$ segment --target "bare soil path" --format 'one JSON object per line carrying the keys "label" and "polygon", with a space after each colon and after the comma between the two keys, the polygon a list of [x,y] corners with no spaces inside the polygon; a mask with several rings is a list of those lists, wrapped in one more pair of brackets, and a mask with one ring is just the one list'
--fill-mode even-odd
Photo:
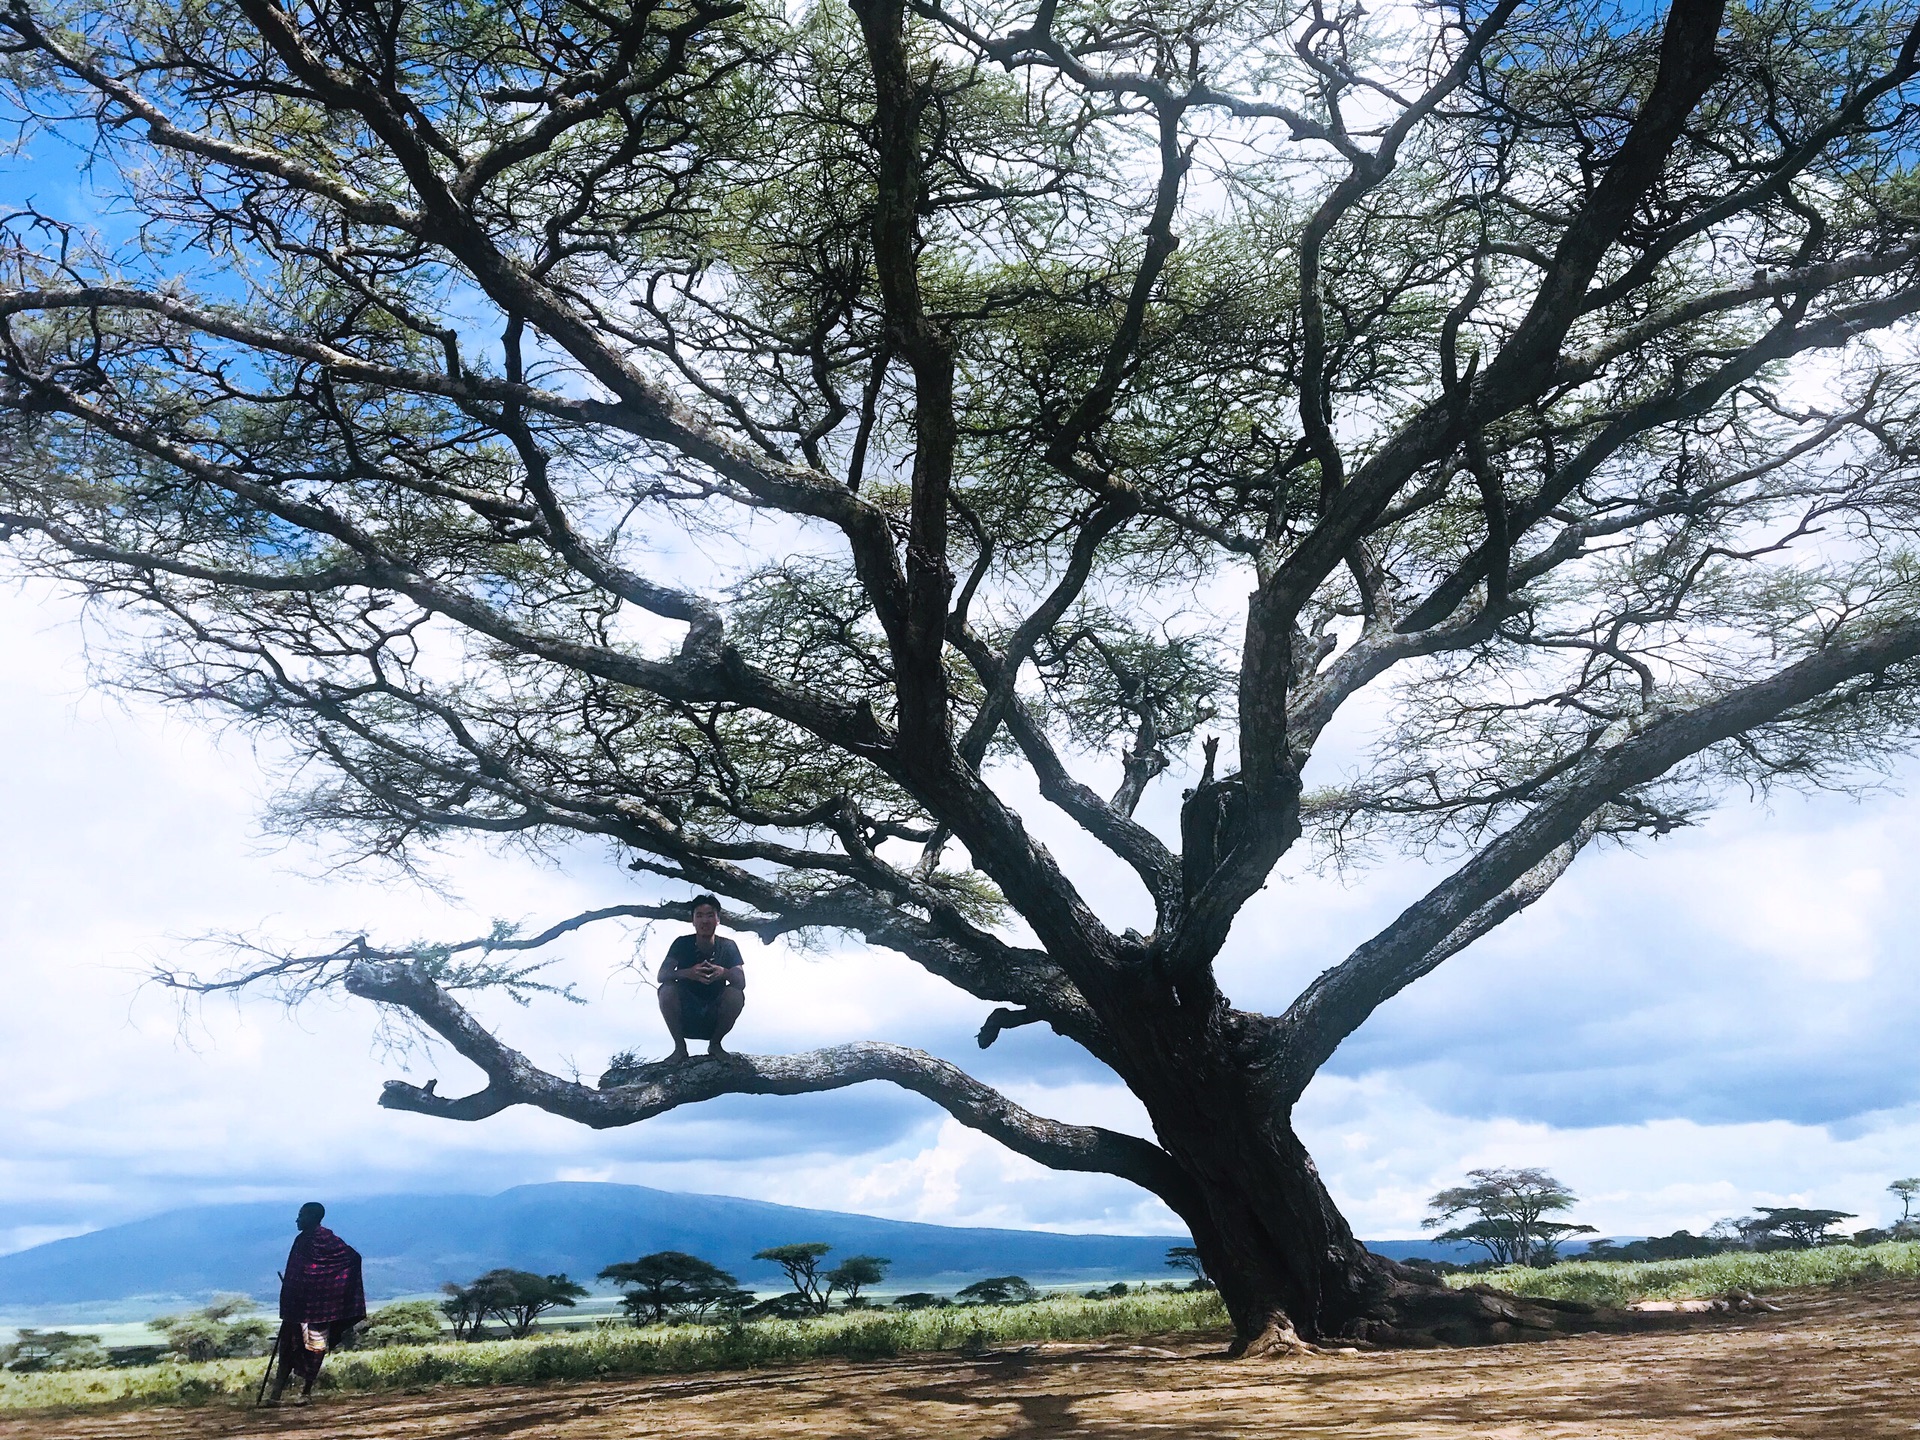
{"label": "bare soil path", "polygon": [[307,1408],[268,1412],[212,1407],[0,1420],[0,1440],[280,1440],[482,1440],[636,1440],[640,1437],[793,1437],[797,1440],[893,1440],[902,1436],[957,1440],[1050,1436],[1395,1440],[1644,1440],[1855,1440],[1920,1435],[1920,1284],[1911,1281],[1778,1297],[1786,1311],[1770,1316],[1707,1317],[1678,1332],[1583,1337],[1489,1349],[1383,1353],[1244,1363],[1220,1359],[1225,1337],[1180,1336],[1158,1344],[1059,1344],[977,1359],[941,1356],[728,1374],[326,1398]]}

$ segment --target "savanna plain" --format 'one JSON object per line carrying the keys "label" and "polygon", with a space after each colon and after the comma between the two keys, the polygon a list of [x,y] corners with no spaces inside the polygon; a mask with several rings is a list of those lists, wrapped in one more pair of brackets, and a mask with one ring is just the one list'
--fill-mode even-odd
{"label": "savanna plain", "polygon": [[1867,1271],[1837,1283],[1771,1292],[1768,1312],[1647,1317],[1648,1330],[1476,1348],[1319,1354],[1277,1361],[1227,1361],[1227,1329],[1213,1326],[1142,1336],[1036,1341],[871,1359],[816,1358],[725,1372],[572,1379],[538,1384],[433,1384],[363,1393],[334,1390],[304,1408],[261,1412],[222,1396],[206,1403],[23,1413],[0,1419],[3,1440],[125,1440],[354,1435],[386,1440],[495,1436],[600,1440],[648,1435],[845,1437],[938,1435],[944,1440],[1039,1435],[1336,1436],[1359,1440],[1470,1436],[1579,1440],[1891,1436],[1920,1430],[1920,1277]]}

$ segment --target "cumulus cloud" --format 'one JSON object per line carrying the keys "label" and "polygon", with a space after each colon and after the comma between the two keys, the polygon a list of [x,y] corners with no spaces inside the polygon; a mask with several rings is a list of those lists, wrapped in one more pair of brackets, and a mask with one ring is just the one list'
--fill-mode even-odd
{"label": "cumulus cloud", "polygon": [[[141,984],[146,967],[206,930],[262,928],[291,939],[362,929],[387,940],[473,934],[497,917],[543,921],[638,892],[625,872],[587,849],[546,867],[468,846],[445,855],[445,895],[354,871],[328,873],[321,853],[260,849],[258,758],[181,720],[89,692],[69,610],[18,594],[0,597],[0,747],[10,757],[8,806],[0,822],[0,1040],[12,1085],[0,1118],[0,1250],[195,1201],[410,1191],[486,1191],[553,1178],[603,1178],[951,1223],[1141,1232],[1176,1228],[1159,1202],[1116,1180],[1051,1173],[956,1125],[921,1099],[882,1087],[782,1100],[736,1098],[605,1134],[519,1110],[470,1127],[377,1110],[378,1086],[404,1063],[455,1093],[474,1076],[445,1052],[396,1058],[370,1044],[371,1016],[358,1003],[323,1001],[290,1015],[266,1003],[211,1004],[183,1030],[168,998]],[[1300,1122],[1332,1189],[1364,1235],[1414,1234],[1425,1197],[1473,1164],[1547,1164],[1588,1198],[1581,1218],[1622,1234],[1701,1224],[1754,1203],[1808,1201],[1874,1214],[1881,1185],[1920,1168],[1920,1092],[1907,1055],[1914,1025],[1912,868],[1920,824],[1899,802],[1782,801],[1773,812],[1742,806],[1640,853],[1590,855],[1548,901],[1391,1003],[1347,1044],[1301,1105]],[[1146,1117],[1103,1067],[1038,1026],[1010,1032],[984,1054],[971,1041],[986,1009],[897,957],[851,948],[819,955],[745,939],[751,998],[738,1043],[765,1052],[864,1038],[892,1038],[948,1055],[1043,1114],[1141,1132]],[[665,1052],[647,972],[673,927],[584,933],[561,947],[556,971],[591,1003],[483,1004],[511,1041],[549,1066],[595,1074],[614,1051]],[[1435,877],[1409,862],[1353,887],[1301,875],[1278,881],[1250,907],[1221,966],[1236,1001],[1269,1010],[1378,927]],[[1138,887],[1084,840],[1057,826],[1044,837],[1118,923],[1140,923]]]}

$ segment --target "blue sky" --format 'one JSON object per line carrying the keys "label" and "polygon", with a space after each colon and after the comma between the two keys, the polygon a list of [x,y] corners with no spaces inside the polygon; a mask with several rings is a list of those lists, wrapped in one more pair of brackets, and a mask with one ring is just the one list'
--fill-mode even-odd
{"label": "blue sky", "polygon": [[[89,690],[75,608],[41,591],[0,592],[0,737],[11,777],[0,829],[0,1029],[10,1095],[0,1114],[0,1250],[200,1200],[479,1190],[556,1178],[632,1181],[939,1222],[1121,1231],[1169,1229],[1159,1204],[1117,1180],[1049,1173],[960,1128],[918,1098],[876,1087],[801,1099],[733,1099],[605,1134],[525,1111],[466,1126],[378,1110],[378,1087],[401,1063],[373,1046],[366,1007],[340,1000],[290,1014],[266,1002],[210,1005],[184,1025],[168,998],[141,984],[145,967],[204,931],[256,929],[294,939],[362,927],[386,939],[473,934],[495,916],[540,921],[637,893],[627,873],[586,850],[551,866],[460,848],[442,858],[443,896],[379,876],[328,871],[325,855],[260,842],[261,757],[170,716]],[[1366,1236],[1417,1234],[1424,1198],[1474,1165],[1545,1164],[1585,1197],[1577,1217],[1617,1234],[1697,1227],[1760,1203],[1818,1203],[1887,1218],[1886,1181],[1920,1171],[1920,1086],[1909,1048],[1920,1016],[1914,949],[1920,820],[1904,797],[1732,802],[1706,825],[1634,852],[1589,854],[1547,900],[1385,1007],[1338,1055],[1304,1100],[1299,1120],[1336,1198]],[[753,982],[740,1048],[777,1052],[845,1039],[892,1038],[948,1055],[1047,1114],[1138,1129],[1140,1111],[1104,1070],[1050,1035],[1013,1031],[984,1056],[970,1040],[985,1008],[893,957],[861,951],[801,954],[746,941]],[[1364,877],[1282,876],[1248,909],[1221,967],[1237,1002],[1272,1009],[1433,880],[1401,861]],[[510,1041],[550,1066],[594,1073],[616,1049],[666,1049],[650,993],[627,968],[637,952],[651,966],[673,930],[608,932],[569,943],[560,968],[592,1003],[489,1007]],[[1062,828],[1046,837],[1092,892],[1107,884],[1099,858]],[[444,1055],[410,1062],[453,1092],[472,1080],[463,1063]]]}

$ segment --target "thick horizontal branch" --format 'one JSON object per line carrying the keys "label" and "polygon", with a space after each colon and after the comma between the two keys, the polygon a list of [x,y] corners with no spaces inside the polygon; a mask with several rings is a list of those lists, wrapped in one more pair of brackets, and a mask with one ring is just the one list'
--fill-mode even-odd
{"label": "thick horizontal branch", "polygon": [[658,1062],[607,1073],[597,1088],[549,1074],[497,1039],[416,963],[357,963],[348,973],[345,986],[353,995],[407,1011],[488,1075],[488,1085],[474,1094],[451,1099],[436,1093],[437,1086],[388,1081],[380,1101],[384,1107],[448,1119],[478,1120],[523,1103],[598,1129],[635,1124],[679,1107],[728,1094],[789,1095],[833,1090],[874,1080],[892,1083],[930,1099],[964,1124],[1051,1168],[1114,1174],[1147,1188],[1178,1207],[1184,1186],[1167,1154],[1147,1140],[1098,1127],[1069,1125],[1034,1115],[942,1059],[905,1047],[878,1042],[842,1045],[789,1056],[732,1055],[680,1063]]}
{"label": "thick horizontal branch", "polygon": [[1607,803],[1716,745],[1775,720],[1851,681],[1920,659],[1920,619],[1908,619],[1859,640],[1832,644],[1800,661],[1711,701],[1651,722],[1637,734],[1601,752],[1577,770],[1554,797],[1544,801],[1342,962],[1317,978],[1282,1017],[1273,1053],[1285,1055],[1282,1090],[1296,1096],[1339,1044],[1381,1004],[1459,948],[1448,940],[1479,915],[1497,916],[1483,930],[1520,907],[1499,913],[1503,892],[1524,882],[1560,848],[1579,839],[1583,827]]}

